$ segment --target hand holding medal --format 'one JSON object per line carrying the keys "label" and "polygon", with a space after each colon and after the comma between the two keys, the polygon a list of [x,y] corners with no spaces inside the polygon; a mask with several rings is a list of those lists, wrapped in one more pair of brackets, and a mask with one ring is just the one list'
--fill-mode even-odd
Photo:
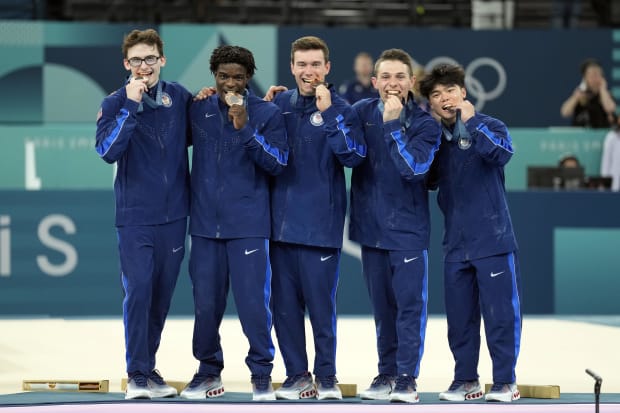
{"label": "hand holding medal", "polygon": [[227,104],[232,107],[234,105],[238,105],[242,106],[244,103],[244,97],[234,92],[226,92],[224,99]]}
{"label": "hand holding medal", "polygon": [[229,107],[228,114],[229,119],[233,122],[234,128],[238,130],[242,128],[246,125],[248,118],[246,108],[244,104],[244,97],[234,92],[226,92],[224,96],[224,100]]}
{"label": "hand holding medal", "polygon": [[319,111],[323,112],[329,108],[332,104],[331,97],[331,93],[329,89],[329,84],[323,79],[316,78],[311,81],[305,81],[308,83],[315,89],[316,105]]}

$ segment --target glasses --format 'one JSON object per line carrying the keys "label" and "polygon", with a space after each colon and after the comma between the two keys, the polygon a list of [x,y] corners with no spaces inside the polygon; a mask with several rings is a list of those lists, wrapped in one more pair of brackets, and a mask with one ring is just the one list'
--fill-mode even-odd
{"label": "glasses", "polygon": [[160,57],[161,56],[149,55],[144,58],[134,57],[127,59],[129,65],[133,67],[137,67],[141,66],[142,62],[146,63],[149,67],[153,65],[157,62]]}

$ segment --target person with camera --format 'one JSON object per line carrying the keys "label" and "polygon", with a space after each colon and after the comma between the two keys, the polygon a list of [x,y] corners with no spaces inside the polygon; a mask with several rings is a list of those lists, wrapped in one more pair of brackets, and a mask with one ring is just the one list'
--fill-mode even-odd
{"label": "person with camera", "polygon": [[561,106],[561,115],[565,118],[571,118],[571,126],[587,127],[594,128],[608,128],[612,126],[615,120],[614,116],[616,108],[616,104],[609,90],[601,65],[595,59],[586,59],[581,66],[582,81],[575,89],[571,95]]}

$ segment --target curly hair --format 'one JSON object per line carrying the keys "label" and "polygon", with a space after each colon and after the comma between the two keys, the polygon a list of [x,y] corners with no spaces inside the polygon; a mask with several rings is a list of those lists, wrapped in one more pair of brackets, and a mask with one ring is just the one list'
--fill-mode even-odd
{"label": "curly hair", "polygon": [[234,63],[238,64],[244,67],[249,77],[253,76],[256,70],[254,58],[252,52],[245,48],[240,46],[224,45],[216,48],[213,52],[210,59],[210,71],[214,76],[219,66],[223,64]]}
{"label": "curly hair", "polygon": [[156,46],[158,50],[159,55],[162,56],[164,55],[163,50],[163,42],[157,31],[153,29],[139,30],[136,29],[132,31],[124,37],[122,48],[123,57],[126,58],[128,50],[132,47],[138,44],[146,44],[152,46]]}

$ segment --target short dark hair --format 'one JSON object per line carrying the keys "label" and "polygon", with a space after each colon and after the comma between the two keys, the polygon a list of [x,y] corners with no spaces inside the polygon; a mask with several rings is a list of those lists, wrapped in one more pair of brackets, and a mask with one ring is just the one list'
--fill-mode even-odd
{"label": "short dark hair", "polygon": [[293,42],[291,46],[291,62],[294,63],[294,53],[297,51],[318,50],[322,50],[325,58],[325,62],[329,62],[329,49],[325,41],[315,36],[306,36],[298,39]]}
{"label": "short dark hair", "polygon": [[162,56],[164,55],[163,50],[163,42],[157,31],[153,29],[139,30],[136,29],[132,31],[124,37],[122,48],[123,57],[127,59],[127,53],[130,48],[138,44],[146,44],[157,47],[159,55]]}
{"label": "short dark hair", "polygon": [[564,167],[567,163],[572,161],[573,162],[578,166],[580,166],[580,163],[578,159],[575,155],[571,154],[565,154],[559,159],[558,164],[559,167]]}
{"label": "short dark hair", "polygon": [[432,68],[430,73],[426,74],[419,84],[420,92],[422,95],[428,99],[430,94],[437,84],[442,85],[457,85],[461,87],[465,87],[465,74],[464,70],[461,66],[452,64],[440,64]]}
{"label": "short dark hair", "polygon": [[394,60],[399,61],[405,64],[408,68],[409,76],[413,76],[413,60],[409,54],[405,50],[399,49],[394,48],[383,51],[377,60],[374,67],[375,75],[379,66],[383,61],[390,60]]}
{"label": "short dark hair", "polygon": [[210,69],[211,73],[215,74],[221,64],[235,63],[244,67],[249,77],[254,75],[256,68],[254,58],[252,52],[245,48],[240,46],[224,45],[216,48],[212,53],[210,60]]}
{"label": "short dark hair", "polygon": [[600,64],[596,59],[592,58],[588,58],[583,61],[580,66],[581,75],[583,76],[589,67],[593,67],[591,66],[602,68]]}

